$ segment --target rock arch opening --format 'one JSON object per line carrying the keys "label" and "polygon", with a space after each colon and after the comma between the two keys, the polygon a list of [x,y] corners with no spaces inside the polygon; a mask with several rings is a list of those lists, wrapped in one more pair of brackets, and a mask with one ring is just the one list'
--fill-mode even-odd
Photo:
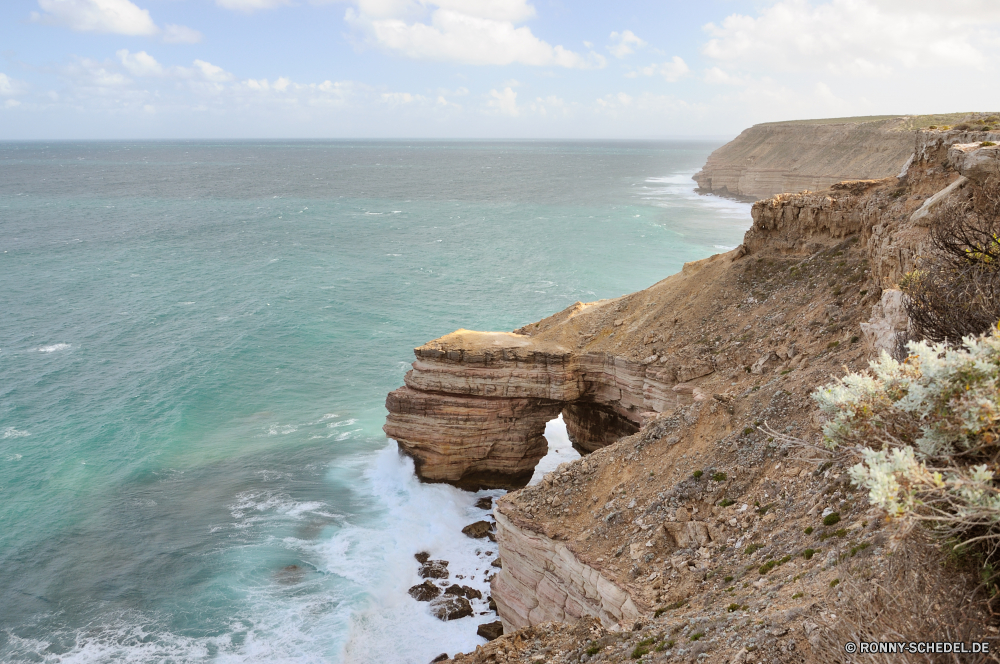
{"label": "rock arch opening", "polygon": [[539,461],[547,454],[546,424],[561,416],[570,441],[580,454],[587,454],[638,431],[642,423],[651,416],[703,397],[693,385],[682,382],[713,372],[711,364],[655,364],[634,361],[606,353],[579,353],[563,346],[521,334],[459,330],[415,349],[416,360],[402,387],[389,394],[385,403],[389,413],[383,430],[400,445],[400,449],[414,459],[417,475],[425,481],[450,483],[463,488],[520,488],[529,482]]}

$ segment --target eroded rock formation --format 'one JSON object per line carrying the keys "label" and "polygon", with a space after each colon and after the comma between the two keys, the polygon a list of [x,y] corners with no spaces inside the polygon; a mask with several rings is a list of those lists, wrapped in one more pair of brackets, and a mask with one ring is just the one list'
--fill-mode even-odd
{"label": "eroded rock formation", "polygon": [[[873,530],[882,527],[862,499],[838,500],[849,539],[827,533],[826,557],[795,557],[812,545],[827,503],[848,490],[843,469],[809,466],[786,455],[779,431],[806,437],[818,429],[809,393],[834,373],[864,368],[879,339],[894,344],[906,326],[893,285],[915,265],[937,212],[914,216],[925,202],[960,179],[992,168],[996,151],[979,143],[993,136],[923,131],[905,176],[841,184],[825,192],[784,195],[754,205],[752,228],[738,250],[685,265],[681,272],[645,290],[616,299],[574,306],[509,334],[459,331],[416,349],[417,359],[404,387],[389,395],[386,432],[415,458],[422,478],[465,485],[515,485],[525,479],[544,450],[544,423],[561,412],[576,445],[591,454],[546,476],[540,484],[507,494],[496,502],[497,536],[503,563],[491,590],[506,632],[551,621],[570,622],[582,616],[598,616],[606,628],[621,629],[656,619],[659,632],[688,629],[704,616],[716,615],[720,662],[730,637],[722,632],[728,615],[752,610],[778,626],[795,620],[843,575],[836,562],[879,544]],[[863,345],[861,321],[888,319]],[[624,661],[634,644],[602,661]],[[718,609],[720,598],[732,597],[736,609]],[[963,184],[944,197],[969,195]],[[747,583],[729,585],[733,578],[749,574]],[[496,648],[516,643],[503,636]]]}
{"label": "eroded rock formation", "polygon": [[734,140],[712,153],[701,171],[694,177],[701,191],[757,200],[783,193],[822,190],[844,180],[877,179],[898,175],[913,152],[914,135],[907,118],[895,118],[848,118],[841,120],[782,122],[758,124],[744,131]]}
{"label": "eroded rock formation", "polygon": [[498,541],[504,552],[504,566],[493,582],[493,592],[505,632],[551,620],[566,622],[590,615],[598,616],[606,625],[617,625],[636,620],[641,615],[628,593],[590,566],[580,561],[566,545],[513,523],[501,510],[497,511]]}
{"label": "eroded rock formation", "polygon": [[[489,333],[460,330],[415,349],[417,360],[405,378],[405,386],[389,394],[386,404],[389,414],[383,430],[414,458],[418,476],[429,481],[444,481],[468,488],[524,486],[547,448],[543,434],[546,423],[562,412],[570,438],[581,451],[593,451],[639,429],[648,416],[703,397],[687,383],[715,371],[711,358],[655,356],[639,361],[606,352],[580,352],[578,333],[572,348],[544,336],[527,333]],[[565,323],[580,316],[570,327],[590,326],[607,314],[615,300],[584,305],[579,303],[559,315]]]}

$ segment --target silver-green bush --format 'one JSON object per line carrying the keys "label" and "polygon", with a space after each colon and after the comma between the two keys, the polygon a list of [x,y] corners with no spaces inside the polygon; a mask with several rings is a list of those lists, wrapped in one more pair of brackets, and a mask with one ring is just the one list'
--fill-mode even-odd
{"label": "silver-green bush", "polygon": [[868,491],[870,502],[886,510],[890,515],[934,522],[950,534],[957,534],[967,541],[988,540],[993,544],[1000,543],[1000,491],[996,473],[1000,468],[1000,328],[986,336],[964,338],[961,349],[928,342],[909,342],[909,357],[901,363],[884,354],[870,365],[870,371],[850,374],[817,390],[812,396],[829,418],[823,429],[827,447],[856,453],[862,460],[849,470],[853,482]]}

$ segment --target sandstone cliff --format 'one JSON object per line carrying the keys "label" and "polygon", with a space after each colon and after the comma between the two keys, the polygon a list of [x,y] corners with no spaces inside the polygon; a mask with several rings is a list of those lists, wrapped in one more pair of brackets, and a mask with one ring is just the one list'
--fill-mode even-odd
{"label": "sandstone cliff", "polygon": [[703,192],[756,200],[782,193],[824,189],[844,180],[885,178],[898,175],[913,152],[914,134],[921,127],[951,124],[980,117],[994,119],[990,114],[954,114],[945,116],[901,116],[765,123],[748,128],[738,137],[712,153],[704,167],[694,178]]}
{"label": "sandstone cliff", "polygon": [[417,360],[403,387],[389,395],[386,430],[415,461],[422,478],[468,486],[519,486],[545,450],[541,434],[545,421],[562,412],[573,440],[586,456],[547,475],[541,483],[506,494],[494,508],[502,568],[492,581],[493,596],[507,635],[455,662],[693,661],[703,655],[718,661],[828,662],[849,637],[870,639],[905,622],[913,640],[984,638],[988,619],[968,580],[960,569],[940,567],[941,553],[894,529],[849,482],[843,460],[797,455],[789,437],[816,442],[819,421],[809,394],[832,375],[862,368],[882,348],[894,352],[908,331],[895,285],[920,254],[942,199],[969,195],[987,176],[1000,173],[1000,148],[980,145],[999,136],[988,132],[922,131],[910,136],[912,160],[904,176],[840,183],[825,191],[777,196],[753,205],[753,224],[741,248],[686,265],[682,271],[641,292],[575,306],[511,333],[455,332],[416,349]]}

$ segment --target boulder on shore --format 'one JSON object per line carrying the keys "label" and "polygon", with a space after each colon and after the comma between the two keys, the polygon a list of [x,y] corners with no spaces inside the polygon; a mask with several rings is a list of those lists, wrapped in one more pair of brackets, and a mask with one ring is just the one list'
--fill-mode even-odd
{"label": "boulder on shore", "polygon": [[431,602],[431,610],[434,615],[441,620],[448,621],[465,617],[472,616],[473,612],[471,605],[467,599],[459,596],[447,594]]}
{"label": "boulder on shore", "polygon": [[446,579],[449,577],[448,566],[448,561],[434,560],[429,560],[420,566],[419,573],[420,577],[425,579],[429,578]]}
{"label": "boulder on shore", "polygon": [[477,632],[478,635],[491,641],[503,635],[503,628],[501,620],[479,625]]}
{"label": "boulder on shore", "polygon": [[441,594],[441,590],[430,581],[429,580],[411,587],[408,592],[412,597],[418,601],[430,601],[437,597]]}
{"label": "boulder on shore", "polygon": [[492,528],[492,524],[487,521],[478,521],[463,528],[462,532],[466,535],[472,538],[480,539],[488,536]]}

